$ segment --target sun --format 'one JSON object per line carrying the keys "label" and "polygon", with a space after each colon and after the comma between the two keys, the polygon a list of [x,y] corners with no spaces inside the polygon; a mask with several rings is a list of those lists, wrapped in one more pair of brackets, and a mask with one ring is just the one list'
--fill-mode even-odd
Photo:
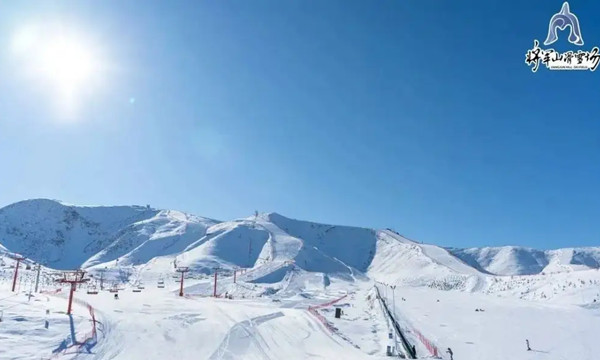
{"label": "sun", "polygon": [[73,95],[72,93],[81,89],[91,78],[96,70],[91,50],[75,40],[64,37],[59,37],[48,41],[43,48],[40,66],[43,72],[59,91],[66,95]]}
{"label": "sun", "polygon": [[16,67],[38,88],[45,90],[52,101],[61,113],[71,116],[84,105],[87,97],[94,96],[99,84],[104,81],[102,72],[105,68],[105,63],[99,47],[90,37],[86,37],[84,32],[76,28],[54,23],[33,23],[16,30],[12,40],[12,48]]}

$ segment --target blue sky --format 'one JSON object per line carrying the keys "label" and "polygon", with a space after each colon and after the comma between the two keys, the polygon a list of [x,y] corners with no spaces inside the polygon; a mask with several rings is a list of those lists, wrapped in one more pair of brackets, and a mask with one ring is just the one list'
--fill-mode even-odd
{"label": "blue sky", "polygon": [[[560,9],[562,1],[546,0],[520,2],[500,1],[250,1],[25,1],[0,3],[0,205],[37,197],[54,198],[77,204],[149,204],[221,219],[248,216],[254,211],[275,211],[291,217],[322,222],[375,227],[391,227],[412,238],[441,245],[462,247],[513,244],[544,248],[599,245],[600,235],[600,80],[598,72],[530,71],[523,61],[535,38],[544,41],[550,17]],[[93,80],[77,87],[77,107],[67,117],[57,104],[57,84],[41,80],[24,69],[25,58],[16,56],[11,46],[18,31],[29,24],[50,24],[76,36],[99,59]],[[571,10],[579,17],[586,50],[600,44],[600,3],[571,0]],[[563,32],[554,47],[562,51],[574,49]],[[31,61],[46,61],[30,52]]]}

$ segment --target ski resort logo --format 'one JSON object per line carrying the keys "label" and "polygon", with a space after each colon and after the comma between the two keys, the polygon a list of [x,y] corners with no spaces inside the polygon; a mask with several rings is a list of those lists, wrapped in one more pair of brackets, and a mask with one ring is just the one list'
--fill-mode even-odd
{"label": "ski resort logo", "polygon": [[[594,47],[591,51],[580,50],[561,53],[552,49],[542,49],[538,40],[534,40],[534,48],[527,51],[525,63],[531,67],[532,72],[537,72],[540,63],[544,64],[549,70],[586,70],[595,71],[600,62],[600,51],[598,47]],[[552,16],[550,20],[546,39],[543,44],[548,46],[556,42],[559,38],[559,30],[563,31],[569,28],[569,33],[568,42],[577,46],[583,46],[584,43],[578,17],[570,11],[570,7],[568,2],[564,2],[560,11]]]}

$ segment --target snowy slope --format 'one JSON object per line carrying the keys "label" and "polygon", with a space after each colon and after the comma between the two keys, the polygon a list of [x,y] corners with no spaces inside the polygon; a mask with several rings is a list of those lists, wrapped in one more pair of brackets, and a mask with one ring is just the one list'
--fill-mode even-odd
{"label": "snowy slope", "polygon": [[215,221],[171,211],[163,211],[141,206],[87,207],[66,205],[54,200],[37,199],[19,202],[0,209],[0,242],[7,251],[21,254],[33,260],[56,269],[71,269],[114,260],[120,257],[128,263],[137,264],[143,263],[156,256],[180,251],[190,243],[203,235],[206,228]]}
{"label": "snowy slope", "polygon": [[[29,200],[0,209],[0,313],[6,316],[0,327],[0,338],[15,345],[0,351],[1,356],[11,358],[52,357],[52,350],[69,342],[69,318],[59,316],[65,307],[66,287],[54,295],[40,296],[29,302],[24,294],[34,288],[35,270],[26,267],[33,260],[42,262],[41,288],[46,291],[57,291],[56,269],[85,268],[91,280],[88,290],[104,284],[105,290],[96,295],[78,290],[75,296],[95,306],[102,325],[101,336],[93,349],[93,358],[133,360],[172,357],[180,359],[289,359],[320,358],[376,359],[385,357],[388,346],[401,353],[391,321],[376,296],[376,283],[420,358],[428,358],[431,346],[436,346],[446,360],[445,348],[452,347],[456,359],[574,359],[593,360],[600,351],[596,343],[600,313],[599,248],[549,250],[545,251],[516,247],[470,249],[449,249],[413,241],[392,231],[320,224],[287,218],[275,212],[222,222],[174,211],[135,206],[104,207],[74,206],[50,200]],[[5,255],[16,251],[30,258],[20,269],[14,294],[10,290],[16,262]],[[185,275],[184,297],[178,297],[181,276],[174,268],[184,266],[192,270]],[[82,317],[86,309],[78,304],[74,327],[88,329]],[[47,308],[55,325],[50,331],[40,329]],[[82,358],[79,352],[60,351],[57,358]],[[530,339],[535,351],[524,351],[524,339]],[[343,310],[342,318],[334,317],[336,306]],[[119,289],[118,302],[108,288]]]}
{"label": "snowy slope", "polygon": [[576,248],[544,251],[513,246],[491,248],[449,249],[413,242],[391,231],[321,224],[291,219],[276,213],[270,213],[221,223],[213,220],[171,210],[160,210],[138,206],[93,207],[68,205],[54,200],[37,199],[19,202],[0,209],[0,252],[16,252],[55,269],[71,269],[79,267],[143,265],[158,257],[165,258],[164,262],[186,264],[201,272],[211,272],[214,267],[233,268],[251,268],[268,264],[273,270],[285,262],[294,261],[296,265],[307,271],[335,274],[349,278],[369,274],[377,279],[377,274],[393,273],[413,283],[431,285],[425,278],[430,277],[440,282],[439,286],[456,288],[455,283],[471,290],[481,285],[481,275],[524,275],[567,272],[600,268],[600,248]]}
{"label": "snowy slope", "polygon": [[151,218],[133,223],[117,233],[110,245],[100,251],[84,263],[82,267],[86,267],[119,259],[119,263],[126,265],[138,265],[146,263],[154,257],[178,253],[184,250],[191,244],[204,236],[208,227],[215,223],[215,221],[190,215],[178,211],[162,210]]}
{"label": "snowy slope", "polygon": [[[468,360],[488,359],[493,360],[515,359],[524,360],[546,360],[555,359],[590,360],[597,359],[600,352],[600,344],[597,340],[597,335],[600,330],[600,311],[585,309],[571,305],[555,305],[475,294],[410,288],[396,290],[395,312],[412,340],[417,345],[417,354],[425,358],[431,355],[417,335],[416,330],[428,341],[439,349],[439,354],[445,359],[451,359],[446,352],[451,347],[455,359]],[[383,290],[389,304],[393,304],[392,292]],[[531,351],[526,351],[526,340],[530,341]]]}
{"label": "snowy slope", "polygon": [[[284,278],[290,263],[305,271],[333,274],[350,279],[362,276],[362,272],[369,263],[374,253],[375,236],[373,231],[369,229],[345,227],[318,224],[289,219],[274,213],[216,224],[207,229],[206,235],[188,246],[183,253],[177,255],[177,260],[180,265],[190,267],[196,271],[206,273],[212,273],[215,267],[232,271],[236,268],[255,268],[252,272],[257,278],[266,276],[269,272],[277,272],[279,280]],[[286,268],[286,271],[281,271],[280,268]],[[271,282],[274,275],[269,277]]]}
{"label": "snowy slope", "polygon": [[492,247],[461,249],[453,248],[448,250],[453,254],[475,268],[499,275],[525,275],[538,274],[544,272],[552,273],[594,269],[600,267],[600,248],[569,248],[543,251],[530,248],[511,246]]}
{"label": "snowy slope", "polygon": [[433,245],[416,243],[388,230],[384,230],[377,233],[378,238],[375,256],[366,273],[375,280],[413,286],[425,286],[448,290],[449,289],[459,289],[472,291],[478,289],[482,282],[485,274],[461,261],[444,249]]}

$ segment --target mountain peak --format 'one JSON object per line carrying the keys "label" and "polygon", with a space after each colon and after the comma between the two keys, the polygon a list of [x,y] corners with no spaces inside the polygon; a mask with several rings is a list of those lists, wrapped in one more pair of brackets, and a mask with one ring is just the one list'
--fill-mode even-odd
{"label": "mountain peak", "polygon": [[0,209],[0,249],[20,253],[33,260],[58,269],[69,269],[117,261],[121,264],[143,264],[157,257],[191,256],[200,259],[198,263],[211,267],[220,261],[223,266],[252,266],[265,261],[295,261],[307,270],[322,272],[365,272],[375,268],[379,271],[404,271],[408,262],[413,263],[417,272],[422,267],[446,268],[453,273],[472,274],[520,275],[593,269],[600,267],[600,248],[585,248],[550,250],[545,251],[516,246],[473,248],[468,249],[444,248],[406,240],[393,231],[377,231],[366,228],[323,224],[289,218],[276,212],[268,212],[229,222],[222,222],[173,210],[159,210],[146,206],[77,206],[58,200],[41,198],[21,201]]}

